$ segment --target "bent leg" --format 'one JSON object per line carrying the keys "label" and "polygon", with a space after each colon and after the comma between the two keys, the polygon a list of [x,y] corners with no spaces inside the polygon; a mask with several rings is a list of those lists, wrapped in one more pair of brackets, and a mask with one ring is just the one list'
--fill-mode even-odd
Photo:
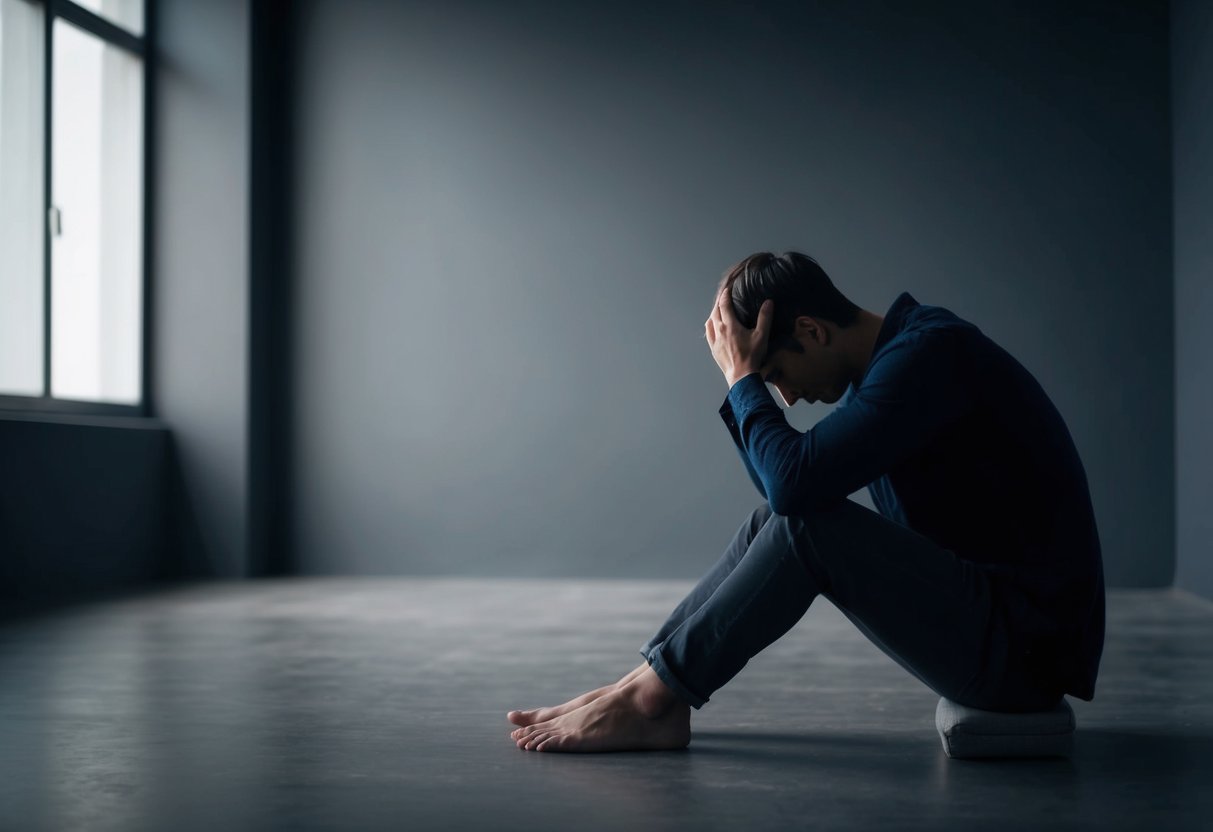
{"label": "bent leg", "polygon": [[653,647],[666,640],[671,633],[706,602],[740,562],[758,532],[773,513],[768,503],[764,502],[752,511],[749,517],[742,523],[719,559],[669,615],[657,632],[639,651],[650,662],[649,655]]}
{"label": "bent leg", "polygon": [[[673,611],[659,630],[640,650],[646,661],[616,682],[582,694],[558,706],[525,710],[512,710],[507,713],[507,720],[523,728],[555,719],[625,687],[650,667],[649,653],[653,646],[661,642],[690,615],[703,604],[740,561],[753,538],[772,512],[768,504],[764,502],[753,511],[748,519],[742,523],[726,550],[717,562]],[[521,737],[523,732],[516,730],[511,736]]]}
{"label": "bent leg", "polygon": [[877,646],[936,693],[960,703],[987,710],[1024,711],[1048,708],[1061,698],[1060,686],[1051,680],[1030,675],[1021,660],[1016,632],[1023,610],[986,566],[960,557],[923,536],[852,501],[848,500],[788,521],[790,530],[810,541],[814,573],[820,575],[825,596]]}
{"label": "bent leg", "polygon": [[807,569],[788,530],[786,517],[770,513],[752,515],[752,521],[765,518],[738,559],[734,548],[740,537],[736,538],[717,568],[728,561],[728,569],[713,570],[720,579],[709,596],[676,625],[674,615],[662,630],[645,655],[659,678],[687,703],[699,709],[715,691],[740,671],[749,659],[790,629],[803,615],[820,590],[816,577]]}
{"label": "bent leg", "polygon": [[1006,617],[996,601],[992,577],[978,564],[960,558],[921,535],[851,501],[845,500],[803,515],[768,517],[740,560],[702,605],[649,650],[648,659],[659,677],[693,707],[701,707],[715,691],[741,670],[751,657],[789,630],[802,616],[818,593],[826,596],[882,650],[938,694],[974,707],[1003,710],[1032,709],[1059,698],[1052,690],[1005,686],[1009,654]]}

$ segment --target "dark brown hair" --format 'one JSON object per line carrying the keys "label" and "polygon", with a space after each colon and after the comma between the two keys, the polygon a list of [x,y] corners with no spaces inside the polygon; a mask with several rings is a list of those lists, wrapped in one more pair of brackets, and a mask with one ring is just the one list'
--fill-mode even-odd
{"label": "dark brown hair", "polygon": [[761,304],[769,298],[774,301],[774,316],[771,323],[768,345],[769,352],[784,348],[799,352],[803,349],[792,337],[795,319],[802,315],[828,320],[844,328],[854,323],[860,308],[839,292],[825,272],[812,257],[795,251],[788,251],[778,255],[768,252],[759,252],[746,257],[726,272],[718,289],[728,284],[734,312],[739,322],[747,328],[755,328]]}

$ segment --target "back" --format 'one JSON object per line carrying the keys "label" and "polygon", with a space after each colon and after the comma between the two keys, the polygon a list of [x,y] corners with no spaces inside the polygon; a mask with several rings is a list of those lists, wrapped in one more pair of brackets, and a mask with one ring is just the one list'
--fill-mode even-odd
{"label": "back", "polygon": [[1020,589],[1039,611],[1042,631],[1050,631],[1081,659],[1080,666],[1063,668],[1070,694],[1091,699],[1104,635],[1104,595],[1101,550],[1084,469],[1064,420],[1035,378],[1012,356],[973,325],[941,307],[920,305],[904,293],[890,310],[872,365],[901,338],[942,339],[953,359],[947,371],[965,402],[962,417],[913,455],[901,461],[867,486],[875,505],[883,515],[909,527],[967,559],[986,564],[1003,581]]}

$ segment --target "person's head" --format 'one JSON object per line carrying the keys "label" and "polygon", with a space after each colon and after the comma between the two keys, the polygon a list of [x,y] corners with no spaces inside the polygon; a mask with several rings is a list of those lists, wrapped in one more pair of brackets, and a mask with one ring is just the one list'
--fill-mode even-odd
{"label": "person's head", "polygon": [[776,386],[789,406],[800,398],[835,402],[843,395],[852,376],[851,356],[843,348],[838,335],[858,322],[862,310],[840,292],[813,258],[794,250],[778,255],[763,251],[746,257],[726,272],[719,288],[728,285],[734,313],[741,325],[751,329],[756,326],[759,309],[765,300],[773,299],[774,308],[769,332],[768,349],[762,370],[764,379]]}

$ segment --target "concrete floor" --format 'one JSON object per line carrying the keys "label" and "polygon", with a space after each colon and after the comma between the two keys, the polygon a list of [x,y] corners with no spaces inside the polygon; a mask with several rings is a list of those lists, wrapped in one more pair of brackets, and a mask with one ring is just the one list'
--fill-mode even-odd
{"label": "concrete floor", "polygon": [[509,738],[505,710],[551,703],[612,680],[640,662],[636,651],[691,583],[325,578],[200,585],[98,602],[0,624],[0,830],[716,829],[1212,829],[1213,818],[1213,604],[1173,591],[1110,591],[1107,644],[1095,701],[1072,700],[1080,726],[1071,760],[979,762],[946,759],[933,725],[936,696],[862,637],[826,599],[818,599],[803,620],[693,716],[691,748],[654,754],[561,755],[520,752]]}

